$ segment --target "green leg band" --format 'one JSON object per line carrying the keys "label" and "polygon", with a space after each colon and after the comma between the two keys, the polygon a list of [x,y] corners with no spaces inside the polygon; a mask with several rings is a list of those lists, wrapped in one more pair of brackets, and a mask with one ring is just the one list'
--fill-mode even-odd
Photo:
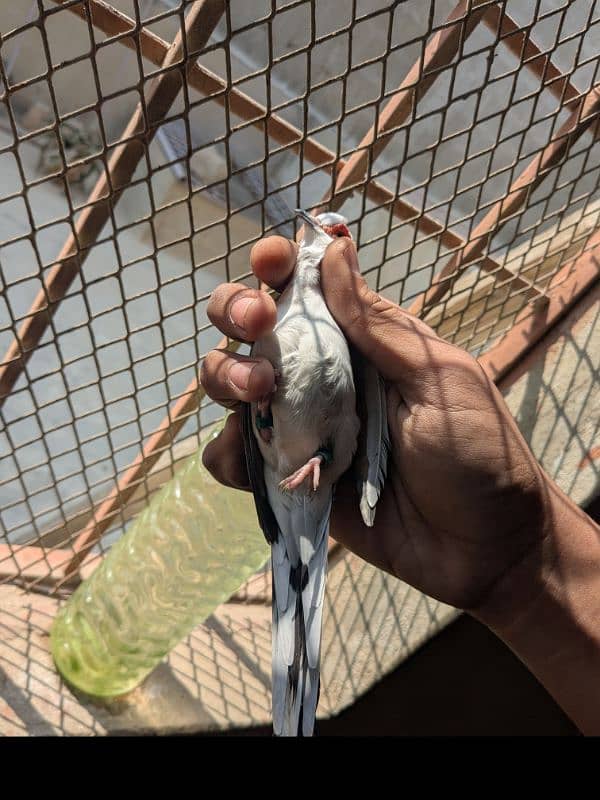
{"label": "green leg band", "polygon": [[333,453],[330,447],[320,447],[313,456],[320,457],[324,466],[331,464],[333,460]]}

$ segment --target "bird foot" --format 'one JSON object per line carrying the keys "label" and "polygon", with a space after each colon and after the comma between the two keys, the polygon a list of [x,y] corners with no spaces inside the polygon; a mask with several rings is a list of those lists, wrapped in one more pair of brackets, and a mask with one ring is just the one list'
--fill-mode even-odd
{"label": "bird foot", "polygon": [[304,481],[308,477],[312,476],[312,485],[313,491],[317,491],[319,485],[321,464],[323,460],[323,455],[315,455],[305,464],[291,475],[280,482],[279,487],[280,491],[290,491],[299,487]]}

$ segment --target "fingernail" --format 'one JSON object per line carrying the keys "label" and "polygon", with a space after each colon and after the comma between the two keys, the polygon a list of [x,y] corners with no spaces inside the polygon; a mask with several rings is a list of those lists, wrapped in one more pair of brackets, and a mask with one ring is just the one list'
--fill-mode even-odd
{"label": "fingernail", "polygon": [[359,268],[356,250],[352,243],[348,242],[343,252],[344,258],[351,269],[355,272],[360,272]]}
{"label": "fingernail", "polygon": [[237,299],[231,304],[229,311],[229,316],[232,323],[242,330],[246,331],[246,317],[251,306],[256,302],[256,298],[245,296]]}
{"label": "fingernail", "polygon": [[229,369],[228,377],[231,383],[238,389],[243,391],[247,390],[251,374],[258,362],[247,362],[235,362]]}

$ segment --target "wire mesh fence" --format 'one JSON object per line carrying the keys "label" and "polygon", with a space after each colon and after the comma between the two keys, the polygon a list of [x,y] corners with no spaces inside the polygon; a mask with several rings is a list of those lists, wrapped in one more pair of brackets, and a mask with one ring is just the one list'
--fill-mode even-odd
{"label": "wire mesh fence", "polygon": [[[0,301],[0,460],[0,582],[69,592],[80,577],[80,566],[97,560],[223,412],[203,395],[196,378],[203,355],[223,341],[205,315],[209,294],[223,280],[255,284],[248,266],[251,246],[266,234],[294,235],[294,207],[342,209],[358,244],[362,269],[372,287],[426,319],[442,335],[481,357],[506,337],[522,314],[561,300],[583,256],[596,246],[600,169],[598,55],[600,11],[592,0],[558,1],[364,2],[360,0],[251,0],[179,2],[172,0],[40,0],[18,3],[0,1],[2,102],[0,110],[0,259],[2,290]],[[267,599],[268,579],[258,575],[239,597]]]}

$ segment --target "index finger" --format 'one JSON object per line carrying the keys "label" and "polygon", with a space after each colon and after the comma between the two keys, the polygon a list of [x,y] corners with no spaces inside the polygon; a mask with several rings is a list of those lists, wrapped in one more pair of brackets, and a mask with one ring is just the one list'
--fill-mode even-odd
{"label": "index finger", "polygon": [[[219,285],[212,293],[207,308],[207,314],[211,322],[228,337],[247,342],[253,342],[273,329],[277,316],[275,303],[268,293],[247,287],[242,284],[227,283]],[[281,292],[293,273],[298,248],[295,243],[280,236],[273,236],[262,239],[253,246],[250,256],[251,266],[258,279]]]}

